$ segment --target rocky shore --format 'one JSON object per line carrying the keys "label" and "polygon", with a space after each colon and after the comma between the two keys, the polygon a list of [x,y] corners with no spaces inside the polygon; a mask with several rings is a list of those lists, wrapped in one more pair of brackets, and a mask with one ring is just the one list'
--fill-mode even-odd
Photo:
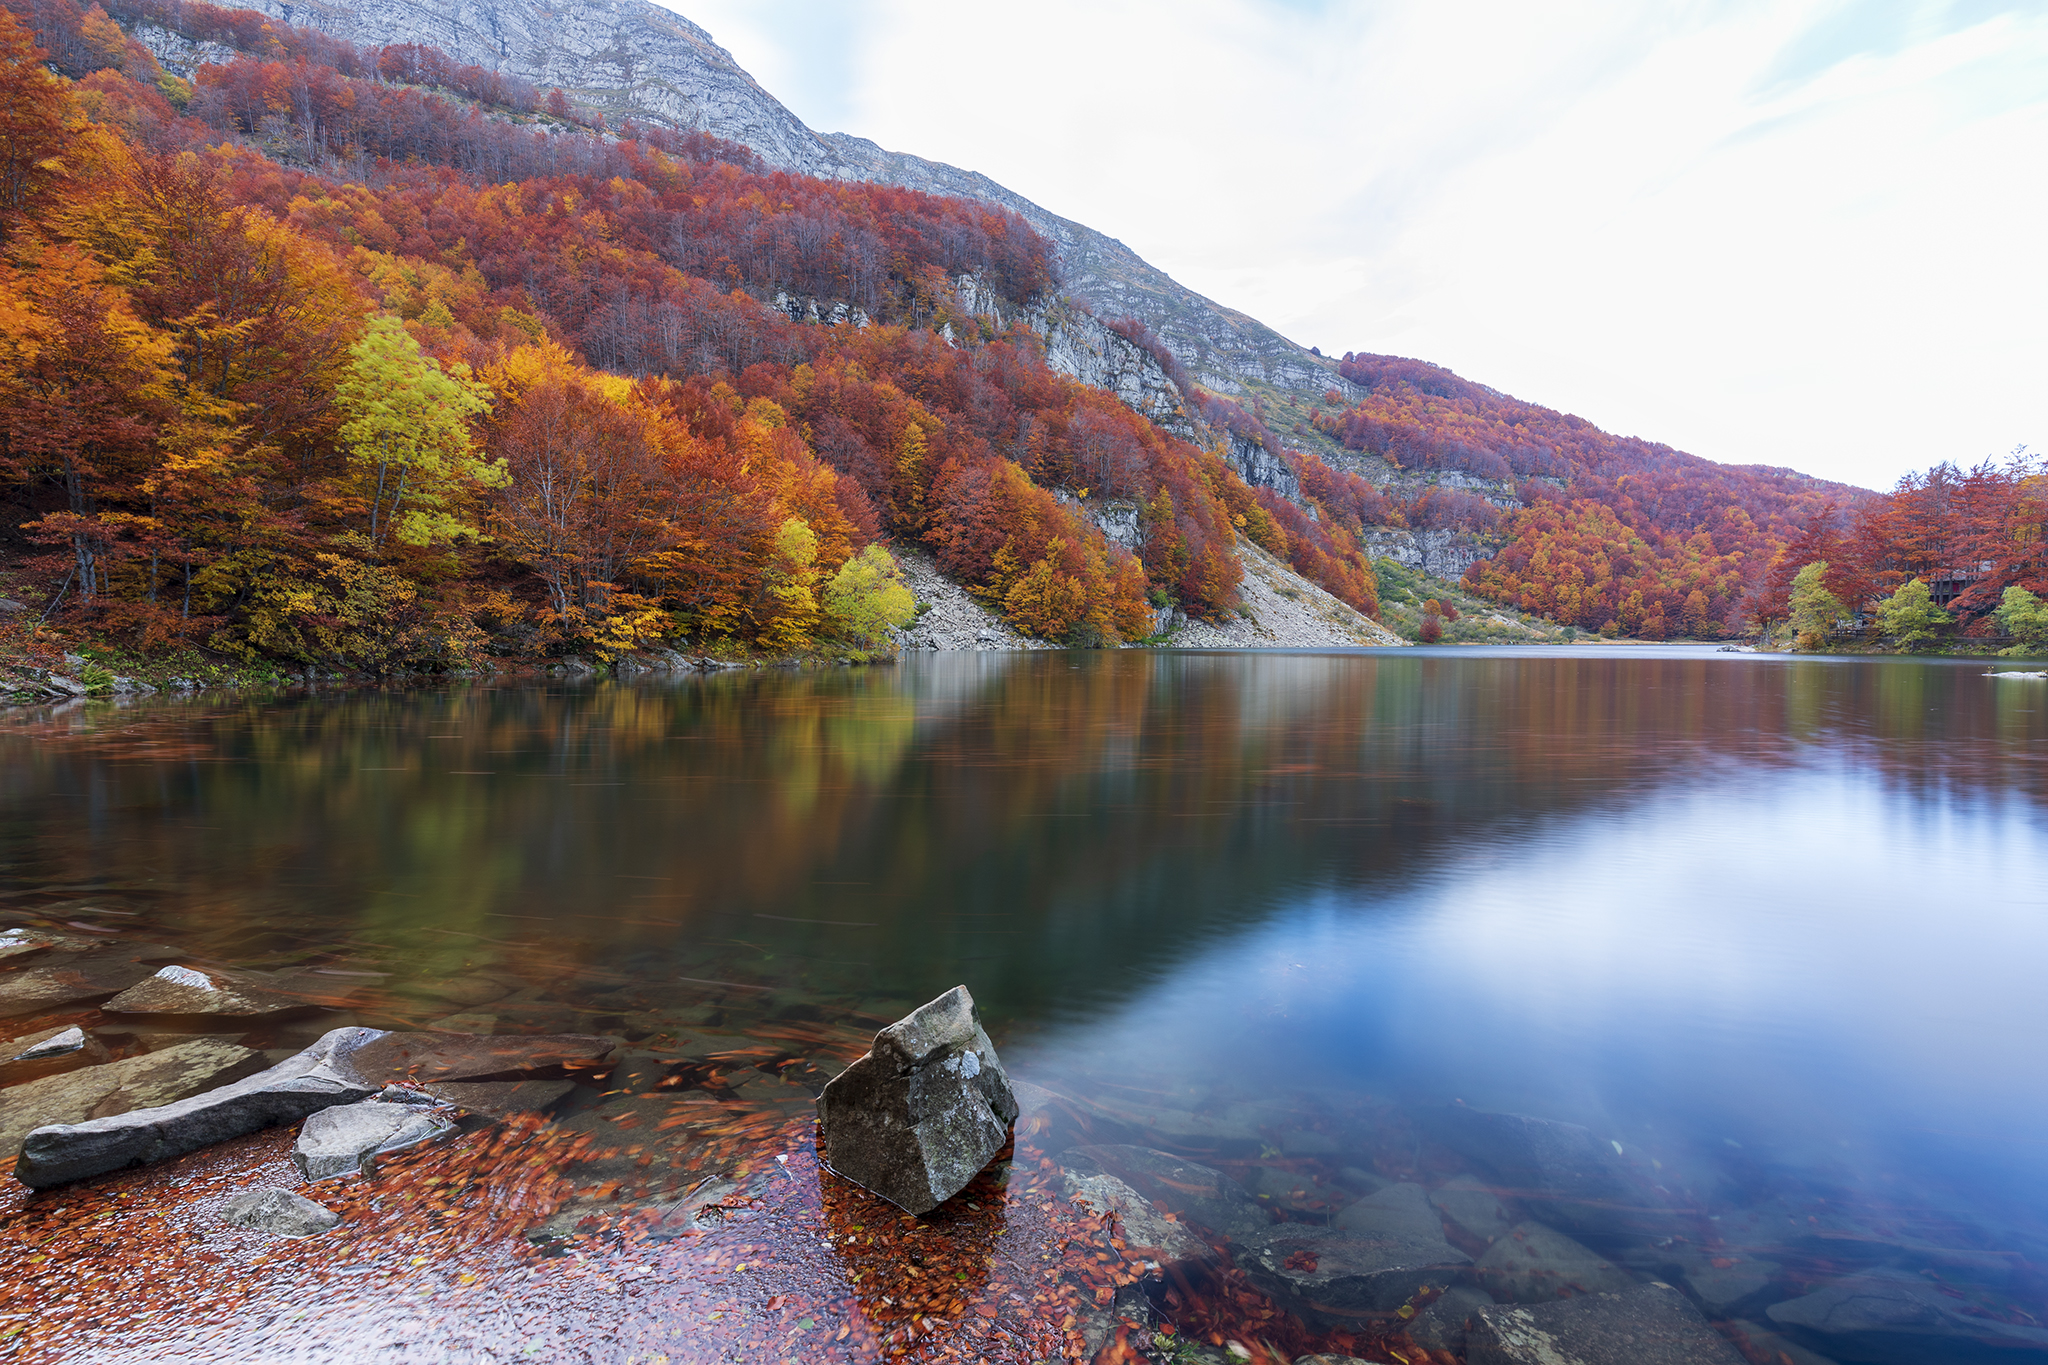
{"label": "rocky shore", "polygon": [[[16,1157],[12,1192],[0,1197],[0,1243],[12,1269],[0,1296],[0,1346],[14,1359],[265,1359],[407,1348],[444,1359],[1136,1361],[1338,1365],[1349,1360],[1608,1365],[2048,1360],[2048,1334],[2026,1312],[2035,1250],[1931,1207],[1868,1209],[1791,1176],[1646,1157],[1605,1134],[1544,1118],[1147,1074],[1129,1059],[1100,1074],[1006,1078],[968,1000],[946,1024],[910,1003],[809,1000],[748,979],[639,981],[524,962],[427,980],[328,952],[262,968],[225,966],[123,928],[119,896],[15,898],[0,951],[0,1139]],[[891,1038],[898,1057],[854,1089],[934,1114],[983,1095],[943,1188],[884,1199],[824,1168],[849,1163],[898,1179],[818,1124],[818,1096],[848,1065]],[[891,1091],[903,1067],[931,1066],[942,1087]]]}

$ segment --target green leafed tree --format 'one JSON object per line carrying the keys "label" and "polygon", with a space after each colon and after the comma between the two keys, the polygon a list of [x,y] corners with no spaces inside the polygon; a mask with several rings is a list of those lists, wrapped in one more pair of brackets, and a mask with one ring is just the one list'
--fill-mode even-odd
{"label": "green leafed tree", "polygon": [[1827,561],[1815,561],[1802,568],[1794,578],[1789,597],[1789,620],[1795,639],[1795,648],[1802,651],[1817,651],[1823,648],[1838,622],[1846,613],[1843,604],[1826,586],[1824,580],[1829,568]]}
{"label": "green leafed tree", "polygon": [[337,388],[337,399],[348,419],[340,430],[356,491],[366,514],[369,546],[374,555],[393,542],[417,547],[446,542],[477,529],[466,516],[471,495],[477,488],[502,486],[510,480],[504,462],[484,459],[472,441],[469,419],[489,409],[491,389],[469,378],[461,366],[452,374],[424,353],[397,317],[372,318],[367,334],[350,350],[350,366]]}
{"label": "green leafed tree", "polygon": [[863,650],[874,650],[886,643],[888,628],[905,626],[916,614],[913,592],[903,583],[897,563],[885,548],[872,544],[846,561],[825,588],[823,607],[831,632]]}
{"label": "green leafed tree", "polygon": [[1876,615],[1879,628],[1902,648],[1911,652],[1936,639],[1940,627],[1950,624],[1953,619],[1948,612],[1933,603],[1929,588],[1923,580],[1915,579],[1899,587],[1894,593],[1876,604]]}
{"label": "green leafed tree", "polygon": [[1994,613],[2004,631],[2014,637],[2013,644],[1999,652],[2005,657],[2032,657],[2048,654],[2048,603],[2027,589],[2015,585],[2005,588],[2000,605]]}

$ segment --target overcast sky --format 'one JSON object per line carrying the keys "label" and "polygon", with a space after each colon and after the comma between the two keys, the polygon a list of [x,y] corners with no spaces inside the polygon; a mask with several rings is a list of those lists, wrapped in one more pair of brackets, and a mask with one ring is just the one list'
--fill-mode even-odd
{"label": "overcast sky", "polygon": [[1040,0],[1029,6],[910,0],[673,0],[808,124],[983,172],[1050,209],[1119,238],[1181,282],[1310,346],[1422,357],[1506,392],[1720,461],[1778,464],[1877,488],[1940,459],[1967,463],[2048,440],[2048,0],[1725,0],[1721,3],[1572,0],[1488,4],[1419,0]]}

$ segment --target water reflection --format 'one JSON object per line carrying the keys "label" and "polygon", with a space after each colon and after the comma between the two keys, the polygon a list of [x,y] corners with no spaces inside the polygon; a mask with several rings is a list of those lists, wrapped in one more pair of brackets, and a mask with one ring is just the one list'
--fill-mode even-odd
{"label": "water reflection", "polygon": [[645,1028],[721,1027],[704,994],[745,989],[760,1020],[892,1016],[961,980],[970,983],[1015,1072],[1130,1122],[1116,1095],[1177,1094],[1203,1115],[1316,1102],[1296,1126],[1323,1134],[1313,1178],[1254,1121],[1248,1149],[1187,1121],[1176,1150],[1204,1153],[1306,1218],[1322,1217],[1342,1191],[1281,1189],[1397,1150],[1415,1114],[1452,1102],[1576,1121],[1647,1159],[1700,1206],[1736,1212],[1815,1193],[1936,1209],[2004,1247],[2035,1247],[2048,1011],[2035,987],[2048,882],[2048,685],[1987,677],[1981,663],[1754,659],[1672,650],[1616,655],[1450,652],[1336,656],[978,655],[827,674],[742,673],[673,683],[364,694],[25,714],[0,735],[0,888],[16,908],[163,938],[226,965],[345,973],[361,1022],[412,1026],[479,1015],[504,1030]]}

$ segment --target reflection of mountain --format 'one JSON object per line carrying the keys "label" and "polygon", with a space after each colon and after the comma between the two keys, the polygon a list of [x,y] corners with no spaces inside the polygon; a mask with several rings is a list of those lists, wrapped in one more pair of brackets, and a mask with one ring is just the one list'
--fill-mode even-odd
{"label": "reflection of mountain", "polygon": [[850,673],[727,676],[657,687],[356,696],[256,711],[169,707],[137,714],[126,731],[14,738],[4,805],[16,884],[132,879],[163,898],[161,929],[231,959],[307,938],[406,946],[407,966],[453,972],[495,954],[601,964],[612,973],[753,979],[914,1002],[966,976],[994,1015],[1041,1014],[1122,992],[1203,938],[1236,929],[1313,889],[1385,886],[1532,823],[1634,800],[1720,764],[1791,765],[1825,742],[1830,759],[1879,765],[1904,784],[1947,783],[2037,795],[2048,722],[2032,695],[1965,669],[1907,661],[1851,665],[1674,658],[1180,656],[971,655]]}

